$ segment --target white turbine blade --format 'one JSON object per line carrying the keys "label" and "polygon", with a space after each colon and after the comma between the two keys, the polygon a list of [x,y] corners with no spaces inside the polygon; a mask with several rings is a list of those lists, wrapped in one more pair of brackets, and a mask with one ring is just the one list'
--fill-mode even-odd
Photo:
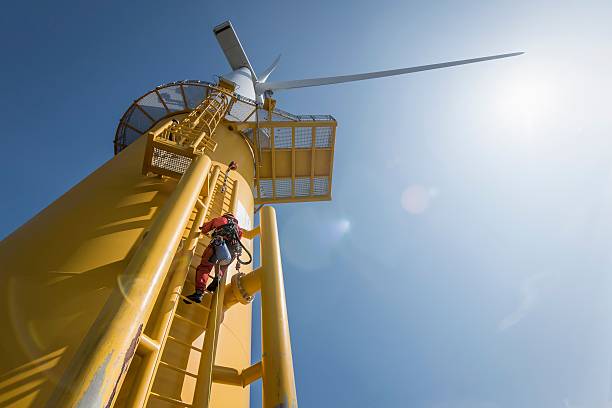
{"label": "white turbine blade", "polygon": [[248,67],[254,75],[254,71],[238,37],[230,21],[226,21],[215,27],[213,30],[218,42],[224,53],[233,71],[243,67]]}
{"label": "white turbine blade", "polygon": [[454,66],[479,62],[521,55],[523,52],[512,53],[490,56],[435,64],[419,66],[407,68],[351,75],[317,78],[300,80],[282,81],[256,84],[257,93],[262,93],[269,90],[271,91],[285,89],[299,88],[326,85],[378,78],[405,74]]}
{"label": "white turbine blade", "polygon": [[277,66],[280,60],[281,56],[281,54],[279,54],[272,64],[263,72],[260,75],[258,81],[262,83],[266,82],[267,79]]}

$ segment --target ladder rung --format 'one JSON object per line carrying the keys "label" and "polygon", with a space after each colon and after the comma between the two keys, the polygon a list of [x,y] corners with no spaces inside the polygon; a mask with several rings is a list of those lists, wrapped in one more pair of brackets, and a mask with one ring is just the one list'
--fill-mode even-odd
{"label": "ladder rung", "polygon": [[205,326],[195,322],[177,313],[175,313],[175,317],[197,327],[201,328],[205,328]]}
{"label": "ladder rung", "polygon": [[[203,309],[207,311],[210,311],[210,308],[198,303],[196,303],[189,299],[185,296],[181,294],[179,294],[179,297],[183,299],[185,299],[191,302],[191,305],[194,305]],[[192,286],[196,286],[194,285],[192,284]],[[194,324],[198,324],[196,323],[194,322]]]}
{"label": "ladder rung", "polygon": [[191,344],[188,343],[178,339],[168,334],[167,339],[177,342],[175,343],[188,347],[196,351],[200,352],[203,350],[201,349],[196,347]]}
{"label": "ladder rung", "polygon": [[186,370],[163,361],[160,361],[159,364],[161,366],[166,367],[173,370],[178,372],[192,377],[197,378],[197,374],[192,373]]}
{"label": "ladder rung", "polygon": [[165,396],[159,394],[154,392],[150,392],[150,395],[156,398],[169,402],[185,407],[190,407],[193,405],[187,403],[180,400]]}

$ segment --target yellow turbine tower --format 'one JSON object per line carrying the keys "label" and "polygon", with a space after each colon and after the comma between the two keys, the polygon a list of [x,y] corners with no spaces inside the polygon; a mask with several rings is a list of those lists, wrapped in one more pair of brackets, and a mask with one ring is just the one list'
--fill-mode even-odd
{"label": "yellow turbine tower", "polygon": [[[225,22],[213,30],[232,69],[215,84],[198,81],[180,81],[157,87],[136,100],[123,115],[116,132],[114,157],[2,241],[0,248],[0,407],[249,407],[249,384],[261,378],[264,407],[297,407],[297,401],[275,210],[265,204],[330,200],[336,123],[330,115],[295,115],[276,109],[272,94],[275,90],[339,83],[426,70],[517,55],[510,54],[357,75],[267,83],[267,79],[279,60],[257,77],[230,22]],[[259,238],[260,266],[229,269],[214,294],[207,293],[201,304],[184,304],[184,294],[193,291],[194,271],[210,238],[199,234],[201,224],[228,211],[235,214],[244,230],[243,243],[252,252],[254,238]],[[262,357],[253,365],[251,354],[251,300],[258,291],[261,295]],[[227,165],[235,160],[240,166],[230,173]],[[256,205],[260,208],[259,225],[254,225]]]}

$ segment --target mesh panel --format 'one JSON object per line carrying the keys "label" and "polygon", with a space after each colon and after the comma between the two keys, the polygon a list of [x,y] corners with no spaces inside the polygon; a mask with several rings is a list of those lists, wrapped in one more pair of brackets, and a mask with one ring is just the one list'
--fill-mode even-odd
{"label": "mesh panel", "polygon": [[205,92],[206,88],[202,86],[194,85],[184,85],[183,87],[188,104],[190,109],[194,109],[205,97]]}
{"label": "mesh panel", "polygon": [[331,127],[316,127],[316,132],[315,147],[320,148],[326,148],[331,147],[331,143],[332,129]]}
{"label": "mesh panel", "polygon": [[312,127],[295,127],[295,148],[310,148],[312,145]]}
{"label": "mesh panel", "polygon": [[292,128],[274,128],[274,144],[275,148],[292,148]]}
{"label": "mesh panel", "polygon": [[127,123],[134,128],[138,129],[143,133],[151,127],[154,122],[149,118],[138,108],[134,107],[131,113],[127,119]]}
{"label": "mesh panel", "polygon": [[259,129],[259,144],[261,148],[270,148],[270,130],[266,128],[267,129]]}
{"label": "mesh panel", "polygon": [[291,179],[289,178],[284,178],[282,179],[276,179],[275,181],[276,189],[275,191],[276,197],[280,198],[289,197],[291,196]]}
{"label": "mesh panel", "polygon": [[169,110],[174,111],[181,111],[186,109],[185,106],[183,97],[180,88],[177,84],[176,86],[167,87],[159,90],[160,95],[168,107]]}
{"label": "mesh panel", "polygon": [[296,178],[295,181],[295,196],[300,197],[309,196],[310,194],[310,178]]}
{"label": "mesh panel", "polygon": [[262,198],[272,198],[272,180],[270,179],[260,179],[259,184],[260,182],[260,192],[259,197]]}
{"label": "mesh panel", "polygon": [[138,103],[146,112],[156,120],[158,120],[168,114],[162,103],[160,99],[155,92],[151,92],[142,98]]}
{"label": "mesh panel", "polygon": [[313,190],[313,195],[317,196],[330,194],[329,193],[329,179],[326,177],[314,177]]}
{"label": "mesh panel", "polygon": [[191,163],[192,159],[188,157],[183,156],[173,153],[162,150],[154,146],[153,153],[151,163],[152,167],[162,168],[180,174],[184,173]]}
{"label": "mesh panel", "polygon": [[142,135],[132,129],[126,127],[125,130],[125,140],[122,142],[126,145],[129,145],[141,136]]}
{"label": "mesh panel", "polygon": [[[244,102],[240,101],[236,101],[233,105],[228,115],[231,119],[239,121],[244,121],[250,116],[254,109],[254,106]],[[254,119],[255,115],[252,115],[251,119],[255,120]]]}

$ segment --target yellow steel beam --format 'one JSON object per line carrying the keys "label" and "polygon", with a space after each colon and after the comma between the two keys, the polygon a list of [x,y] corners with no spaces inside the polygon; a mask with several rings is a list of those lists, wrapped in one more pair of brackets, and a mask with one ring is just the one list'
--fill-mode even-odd
{"label": "yellow steel beam", "polygon": [[121,289],[116,289],[111,295],[66,369],[47,404],[48,407],[111,407],[117,395],[135,352],[143,330],[149,317],[171,263],[173,257],[210,169],[211,161],[206,155],[195,158],[160,211],[156,216],[151,228],[141,244],[134,254],[125,271],[125,281]]}
{"label": "yellow steel beam", "polygon": [[275,199],[267,198],[254,199],[255,204],[283,203],[311,202],[320,201],[328,201],[332,199],[331,192],[330,194],[318,196],[291,197],[277,198]]}
{"label": "yellow steel beam", "polygon": [[[188,273],[191,260],[200,235],[200,228],[204,222],[213,195],[209,188],[208,194],[203,203],[198,199],[202,205],[196,205],[198,211],[187,238],[185,247],[181,252],[171,271],[171,277],[163,297],[164,301],[162,308],[163,312],[154,324],[151,335],[158,345],[157,349],[151,351],[143,356],[135,381],[132,385],[131,392],[127,406],[134,407],[142,407],[146,406],[157,370],[180,298],[182,288]],[[210,182],[215,185],[219,176],[220,170],[219,166],[214,166]],[[141,343],[147,336],[141,334]]]}
{"label": "yellow steel beam", "polygon": [[310,173],[310,196],[314,196],[314,186],[315,166],[315,156],[316,148],[315,150],[316,142],[316,128],[312,126],[311,142]]}
{"label": "yellow steel beam", "polygon": [[262,208],[260,217],[261,235],[260,243],[262,268],[261,285],[262,346],[263,382],[263,408],[279,407],[297,407],[297,400],[292,359],[281,259],[275,211],[270,205]]}
{"label": "yellow steel beam", "polygon": [[291,156],[291,198],[295,197],[295,190],[296,168],[296,153],[295,130],[295,126],[291,129],[292,131]]}
{"label": "yellow steel beam", "polygon": [[231,122],[236,129],[240,131],[249,128],[272,128],[276,127],[280,128],[285,127],[337,127],[337,121],[275,121],[265,120],[257,123],[253,122]]}
{"label": "yellow steel beam", "polygon": [[164,107],[167,113],[171,113],[170,109],[169,109],[164,100],[159,92],[157,88],[154,91],[158,97],[160,101]]}

